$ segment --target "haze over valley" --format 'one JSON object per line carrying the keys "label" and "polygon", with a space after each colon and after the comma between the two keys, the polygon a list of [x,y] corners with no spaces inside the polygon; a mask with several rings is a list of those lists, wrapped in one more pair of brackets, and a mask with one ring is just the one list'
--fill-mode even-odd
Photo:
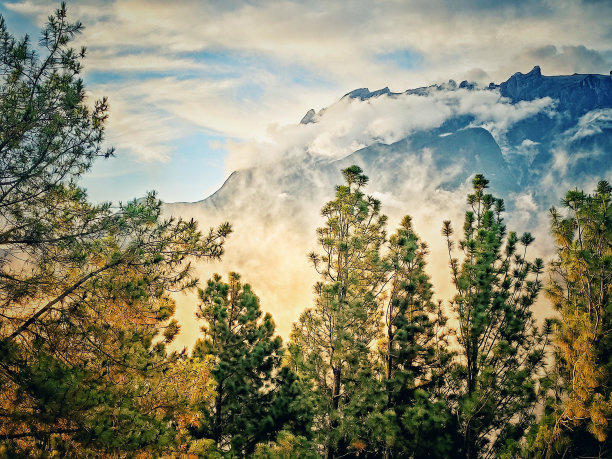
{"label": "haze over valley", "polygon": [[[390,233],[405,214],[412,215],[417,232],[431,247],[428,269],[440,299],[449,300],[453,292],[450,284],[446,243],[440,233],[443,219],[461,223],[465,209],[465,197],[475,173],[482,173],[490,180],[492,193],[504,199],[508,212],[506,219],[509,230],[532,232],[538,242],[532,255],[549,259],[554,251],[548,231],[548,209],[559,202],[565,191],[574,186],[588,191],[601,179],[612,175],[612,78],[608,74],[543,75],[538,66],[525,74],[518,72],[502,83],[479,86],[475,83],[451,81],[394,94],[386,88],[372,92],[365,88],[351,91],[326,109],[308,111],[301,122],[276,129],[267,142],[250,141],[235,149],[230,163],[240,166],[213,195],[199,202],[166,204],[166,213],[197,218],[205,227],[231,220],[235,233],[228,239],[226,254],[220,264],[198,266],[202,279],[216,271],[236,271],[256,287],[266,309],[275,316],[280,333],[287,339],[293,322],[312,299],[312,286],[318,277],[305,255],[316,247],[316,228],[321,225],[320,208],[334,195],[334,187],[342,181],[341,169],[356,163],[371,178],[365,192],[381,200],[383,212],[390,217]],[[198,334],[197,324],[190,322],[192,297],[179,297],[179,312],[187,344]],[[539,305],[541,318],[551,311],[544,299]]]}

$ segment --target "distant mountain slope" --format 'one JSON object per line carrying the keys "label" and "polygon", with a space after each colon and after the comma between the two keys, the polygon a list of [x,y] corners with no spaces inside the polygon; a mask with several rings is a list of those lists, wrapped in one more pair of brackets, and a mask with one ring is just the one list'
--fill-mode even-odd
{"label": "distant mountain slope", "polygon": [[[199,203],[205,207],[211,206],[220,209],[229,205],[240,205],[236,200],[238,190],[248,188],[253,196],[260,197],[256,175],[270,176],[285,193],[298,193],[313,185],[309,180],[311,173],[303,174],[300,169],[319,170],[317,183],[327,187],[337,181],[338,175],[330,172],[352,163],[360,164],[384,188],[396,186],[402,175],[402,169],[414,160],[414,154],[427,149],[431,150],[437,171],[453,169],[454,175],[446,177],[440,185],[446,188],[456,187],[473,173],[480,172],[490,177],[500,193],[516,192],[520,188],[535,186],[542,175],[561,166],[553,154],[560,149],[565,150],[569,169],[563,171],[571,180],[578,181],[590,174],[602,174],[610,164],[612,119],[612,77],[608,75],[543,76],[538,66],[527,74],[517,73],[499,85],[493,84],[482,90],[465,81],[458,85],[451,80],[446,84],[408,90],[403,93],[393,93],[387,88],[372,92],[365,88],[355,90],[342,97],[366,103],[378,97],[400,98],[406,95],[435,98],[437,93],[451,93],[455,91],[497,91],[501,97],[495,105],[513,105],[550,98],[550,108],[518,120],[497,138],[493,138],[494,124],[479,122],[473,113],[461,113],[449,117],[437,127],[414,132],[391,144],[375,142],[339,160],[316,161],[308,154],[283,163],[279,174],[279,165],[275,164],[234,172],[219,191]],[[324,121],[326,108],[317,113],[313,110],[308,111],[301,123],[305,125]]]}
{"label": "distant mountain slope", "polygon": [[[537,234],[539,255],[549,255],[547,209],[559,201],[566,189],[576,186],[590,191],[599,179],[612,180],[612,76],[606,75],[544,76],[537,66],[529,74],[516,73],[504,82],[480,88],[469,82],[450,82],[395,93],[386,88],[374,92],[364,88],[351,91],[334,104],[317,112],[309,109],[299,125],[286,127],[266,145],[253,147],[252,166],[233,172],[217,192],[200,202],[166,204],[167,213],[196,217],[207,226],[228,219],[237,229],[227,246],[227,253],[221,269],[240,271],[262,297],[264,307],[273,312],[284,336],[288,335],[289,325],[309,302],[314,274],[304,255],[316,245],[314,230],[320,223],[319,208],[332,196],[335,185],[341,182],[340,170],[352,164],[360,165],[371,179],[366,191],[381,199],[384,212],[390,215],[392,223],[405,213],[414,215],[416,228],[432,247],[430,271],[439,287],[447,276],[447,261],[439,232],[442,219],[452,218],[460,227],[468,182],[475,173],[483,173],[491,182],[492,191],[507,201],[509,229],[529,230]],[[448,296],[450,289],[441,286],[438,293]]]}

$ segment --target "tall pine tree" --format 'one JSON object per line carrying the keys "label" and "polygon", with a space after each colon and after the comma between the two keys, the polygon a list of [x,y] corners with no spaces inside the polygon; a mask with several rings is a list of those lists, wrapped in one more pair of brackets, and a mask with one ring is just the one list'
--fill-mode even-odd
{"label": "tall pine tree", "polygon": [[292,350],[301,372],[312,381],[317,409],[315,413],[315,427],[328,457],[346,454],[349,449],[359,449],[364,441],[358,438],[354,415],[350,413],[351,402],[367,381],[359,381],[371,373],[370,354],[372,345],[379,336],[381,323],[380,300],[387,279],[380,251],[385,241],[386,217],[380,214],[380,202],[361,191],[368,179],[357,165],[342,170],[346,183],[337,187],[335,199],[326,203],[321,212],[326,224],[317,230],[321,253],[310,253],[310,258],[321,279],[315,286],[315,306],[302,313],[292,332]]}
{"label": "tall pine tree", "polygon": [[453,231],[450,221],[445,221],[442,231],[447,240],[453,282],[457,290],[452,306],[459,324],[458,336],[459,358],[449,379],[452,391],[450,399],[459,420],[464,454],[466,458],[487,457],[503,454],[514,456],[520,450],[524,433],[534,421],[538,375],[544,364],[544,348],[547,342],[547,333],[539,331],[532,312],[532,306],[541,288],[541,282],[538,277],[544,268],[541,259],[531,262],[526,259],[526,251],[533,238],[528,232],[519,238],[513,231],[507,235],[501,214],[504,210],[503,201],[485,192],[489,182],[481,175],[476,175],[473,181],[473,192],[466,198],[470,209],[466,212],[462,239],[458,244],[464,258],[460,261],[452,256],[454,244],[451,238]]}

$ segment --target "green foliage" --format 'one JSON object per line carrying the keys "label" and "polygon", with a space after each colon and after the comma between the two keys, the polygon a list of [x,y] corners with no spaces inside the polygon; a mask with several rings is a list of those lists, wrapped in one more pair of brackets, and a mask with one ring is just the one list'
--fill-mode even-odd
{"label": "green foliage", "polygon": [[538,374],[544,365],[544,348],[547,342],[546,330],[538,331],[531,309],[541,287],[538,277],[543,268],[542,260],[526,261],[526,249],[533,239],[528,232],[519,238],[513,231],[507,235],[501,214],[504,209],[503,201],[485,193],[488,183],[481,174],[473,179],[474,191],[467,200],[470,210],[465,213],[464,238],[458,243],[464,257],[461,263],[451,256],[454,244],[451,238],[453,230],[449,221],[444,222],[443,233],[447,240],[452,276],[457,292],[452,305],[459,323],[458,338],[460,357],[449,377],[451,393],[449,397],[459,421],[465,457],[475,457],[506,453],[513,448],[517,448],[524,433],[534,421],[534,409],[538,400],[537,395]]}
{"label": "green foliage", "polygon": [[[99,156],[109,156],[113,151],[101,149],[107,112],[105,99],[88,108],[84,86],[78,76],[86,50],[76,51],[69,46],[83,26],[68,22],[64,4],[49,19],[41,37],[41,56],[31,48],[28,36],[18,42],[7,31],[4,21],[0,20],[0,246],[0,435],[9,451],[44,455],[55,449],[69,455],[118,454],[122,451],[160,450],[179,443],[181,418],[188,415],[189,398],[175,396],[165,403],[159,403],[160,393],[169,394],[180,378],[174,370],[184,357],[167,354],[165,346],[178,332],[177,323],[170,320],[175,308],[170,293],[195,286],[188,261],[189,257],[217,259],[222,255],[224,240],[231,230],[228,224],[202,235],[193,221],[161,219],[161,202],[152,195],[113,209],[109,203],[93,206],[75,182]],[[207,375],[205,365],[198,374]]]}
{"label": "green foliage", "polygon": [[610,384],[612,377],[612,211],[610,206],[612,186],[601,180],[592,196],[576,190],[569,191],[561,203],[568,213],[565,217],[555,208],[551,208],[551,228],[557,244],[557,256],[550,266],[551,277],[546,293],[561,316],[554,328],[556,366],[550,380],[546,411],[533,442],[534,453],[551,457],[608,457],[612,452],[609,444],[612,418],[612,404]]}
{"label": "green foliage", "polygon": [[[70,48],[83,25],[69,22],[63,3],[45,25],[37,52],[27,37],[15,40],[0,17],[0,457],[68,457],[194,455],[205,457],[353,457],[515,457],[519,456],[578,457],[610,455],[612,336],[610,330],[612,263],[611,185],[601,181],[593,195],[571,190],[563,201],[568,217],[551,208],[552,228],[558,250],[547,292],[561,318],[538,329],[531,309],[541,287],[542,260],[527,261],[526,249],[534,241],[530,234],[505,233],[503,201],[485,192],[489,182],[481,175],[475,176],[456,259],[452,224],[443,222],[456,294],[451,305],[457,324],[456,336],[450,330],[441,304],[433,302],[433,288],[425,271],[428,246],[419,240],[408,216],[388,242],[379,201],[362,193],[368,179],[357,165],[343,170],[344,182],[321,211],[325,224],[317,230],[319,250],[309,256],[321,279],[315,286],[315,301],[294,326],[288,351],[284,351],[270,314],[262,315],[258,297],[232,272],[226,284],[217,274],[200,293],[199,318],[205,322],[192,357],[166,351],[180,330],[171,293],[196,287],[190,259],[219,259],[231,229],[227,223],[202,234],[194,221],[161,217],[161,203],[153,194],[117,207],[91,204],[77,182],[97,158],[114,154],[102,148],[108,108],[106,98],[89,104],[79,75],[86,51]],[[545,347],[552,328],[555,333],[555,372],[543,378]],[[547,397],[540,425],[534,425],[535,408],[544,393]]]}
{"label": "green foliage", "polygon": [[232,456],[243,456],[252,454],[258,443],[273,439],[278,431],[286,425],[298,433],[309,424],[309,415],[300,402],[301,389],[295,375],[286,367],[280,368],[283,351],[281,337],[274,337],[275,325],[269,313],[263,316],[258,299],[248,284],[242,285],[238,274],[230,272],[229,283],[223,282],[218,274],[208,281],[207,290],[200,290],[201,305],[197,316],[205,322],[202,328],[203,338],[197,341],[194,350],[194,356],[212,356],[215,364],[212,373],[216,383],[216,394],[214,400],[203,408],[204,417],[201,426],[193,431],[194,436],[214,439],[219,451]]}
{"label": "green foliage", "polygon": [[385,284],[385,269],[379,251],[386,240],[385,227],[387,218],[380,214],[380,202],[360,191],[368,180],[359,167],[351,166],[343,171],[346,184],[337,187],[335,199],[325,204],[321,212],[326,224],[317,230],[321,252],[308,255],[322,280],[315,285],[315,306],[302,313],[292,332],[293,357],[299,372],[312,382],[316,409],[315,426],[320,442],[325,445],[328,455],[341,454],[350,447],[358,433],[354,428],[358,421],[352,420],[356,413],[350,413],[351,402],[366,383],[363,377],[369,373],[370,346],[380,333],[380,296]]}
{"label": "green foliage", "polygon": [[456,425],[445,400],[445,380],[454,354],[449,349],[449,333],[441,305],[432,301],[433,289],[425,270],[425,258],[428,253],[427,243],[421,242],[414,231],[410,217],[406,216],[395,234],[390,237],[388,259],[390,285],[385,315],[386,341],[382,349],[385,364],[384,377],[384,389],[387,395],[384,414],[380,422],[386,427],[380,440],[382,450],[394,456],[423,457],[430,455],[440,457],[458,453]]}
{"label": "green foliage", "polygon": [[302,436],[297,436],[290,432],[284,430],[279,433],[275,442],[263,443],[258,445],[252,457],[255,459],[290,459],[295,458],[312,459],[316,459],[320,457],[316,452],[316,446],[311,442]]}

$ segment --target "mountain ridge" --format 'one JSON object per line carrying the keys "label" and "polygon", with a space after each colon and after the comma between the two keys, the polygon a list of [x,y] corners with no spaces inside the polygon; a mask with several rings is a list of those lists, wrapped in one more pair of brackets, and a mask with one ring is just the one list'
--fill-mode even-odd
{"label": "mountain ridge", "polygon": [[[382,211],[389,216],[390,228],[406,214],[412,215],[416,230],[430,245],[430,274],[441,298],[450,298],[453,289],[448,284],[446,248],[439,233],[442,220],[460,221],[465,207],[465,194],[475,173],[483,173],[490,181],[490,191],[506,201],[508,228],[532,232],[538,241],[533,256],[550,257],[553,245],[548,232],[548,210],[571,188],[591,190],[602,178],[612,182],[612,76],[587,74],[544,76],[538,66],[526,74],[516,73],[503,83],[480,87],[472,83],[451,81],[394,94],[387,87],[373,92],[364,87],[347,93],[335,103],[317,112],[310,109],[300,123],[285,127],[271,143],[250,145],[252,166],[234,171],[215,193],[199,202],[166,204],[165,213],[195,218],[207,226],[230,220],[236,232],[228,240],[225,257],[215,271],[239,271],[256,286],[263,302],[282,325],[281,335],[287,336],[298,311],[309,304],[312,284],[317,279],[304,256],[316,245],[315,229],[321,224],[320,207],[333,196],[335,186],[342,181],[341,169],[356,163],[370,179],[365,191],[382,201]],[[203,280],[212,274],[206,266],[200,268]]]}
{"label": "mountain ridge", "polygon": [[[399,97],[407,95],[427,97],[437,92],[450,92],[462,89],[466,91],[499,91],[501,97],[509,99],[512,105],[548,97],[552,99],[558,112],[569,111],[569,117],[556,119],[542,113],[517,121],[505,137],[511,148],[525,144],[526,139],[538,151],[531,163],[543,168],[551,161],[550,151],[555,146],[542,146],[569,126],[575,125],[580,117],[595,109],[606,109],[612,107],[612,75],[583,74],[548,76],[542,75],[539,65],[535,67],[526,74],[518,72],[498,85],[492,83],[487,87],[478,89],[475,84],[464,81],[458,85],[452,80],[446,83],[411,89],[398,93],[391,92],[388,87],[374,91],[364,88],[354,90],[344,95],[339,101],[347,99],[365,102],[381,97]],[[497,168],[494,161],[483,163],[482,158],[476,154],[470,159],[468,152],[478,150],[479,138],[483,142],[480,146],[489,149],[488,143],[492,135],[482,126],[475,126],[473,116],[451,118],[437,128],[414,133],[413,135],[389,144],[376,142],[346,156],[362,162],[366,171],[372,166],[361,151],[375,148],[397,153],[398,147],[411,145],[412,149],[433,148],[435,156],[440,160],[444,157],[452,160],[451,150],[458,150],[466,163],[473,159],[473,166],[493,178],[503,182],[503,186],[498,187],[501,192],[516,192],[518,187],[530,184],[530,180],[524,180],[525,171],[512,172],[512,151],[505,160],[503,155],[497,157]],[[232,183],[238,180],[238,176],[248,173],[243,170],[232,173],[218,191],[197,203],[219,201],[225,187],[232,188]],[[310,109],[299,124],[317,123],[329,108],[324,108],[317,113]],[[329,163],[338,162],[338,169],[346,165],[350,160],[341,158]],[[454,179],[444,183],[457,187],[460,180]],[[387,160],[397,165],[397,158],[387,156]],[[329,175],[329,171],[321,171],[323,176]],[[252,181],[247,177],[243,185]],[[478,138],[472,138],[465,133],[470,133]],[[572,97],[579,102],[571,104]],[[443,135],[450,137],[441,141]],[[608,144],[600,139],[599,143]],[[445,134],[440,130],[449,130]]]}

